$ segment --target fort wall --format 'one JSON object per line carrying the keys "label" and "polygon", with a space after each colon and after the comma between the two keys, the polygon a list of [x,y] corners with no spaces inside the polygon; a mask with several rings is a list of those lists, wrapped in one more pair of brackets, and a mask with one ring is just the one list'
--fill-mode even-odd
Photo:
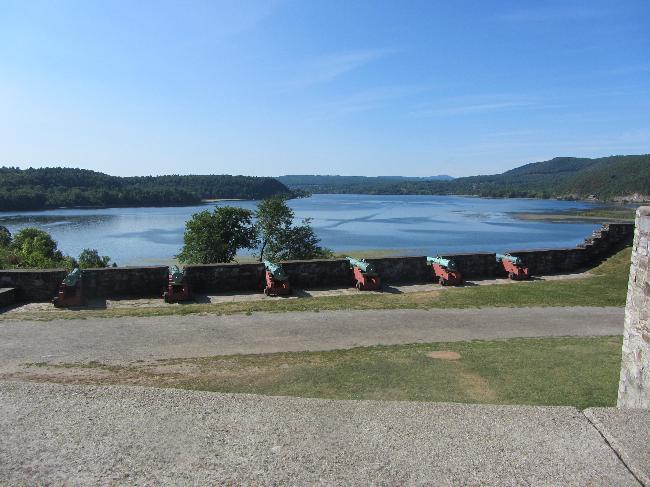
{"label": "fort wall", "polygon": [[635,408],[650,409],[650,207],[642,207],[637,210],[636,225],[628,287],[624,329],[624,339],[622,353],[622,361],[617,404],[618,408]]}
{"label": "fort wall", "polygon": [[[543,275],[574,272],[593,267],[609,256],[632,243],[634,236],[634,224],[604,224],[576,248],[514,251],[510,254],[520,257],[529,268],[532,275]],[[167,285],[167,266],[148,266],[144,267],[123,267],[99,269],[84,269],[83,274],[83,294],[87,298],[159,297]],[[193,265],[186,266],[186,280],[194,293],[215,293],[262,290],[265,269],[261,263],[227,263],[223,264]],[[283,261],[283,268],[293,286],[299,288],[348,287],[354,284],[352,272],[346,259]],[[11,287],[16,288],[18,299],[25,301],[48,301],[56,294],[59,284],[67,273],[61,269],[51,270],[0,270],[0,288]],[[384,283],[390,284],[431,282],[432,273],[425,256],[415,257],[394,257],[367,259],[376,268]],[[460,272],[468,279],[492,278],[504,275],[493,253],[452,253],[442,257],[454,259]]]}

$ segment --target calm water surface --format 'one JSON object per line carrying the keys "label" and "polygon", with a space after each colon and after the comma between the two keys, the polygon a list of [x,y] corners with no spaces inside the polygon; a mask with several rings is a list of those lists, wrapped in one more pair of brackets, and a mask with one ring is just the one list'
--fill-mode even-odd
{"label": "calm water surface", "polygon": [[[323,245],[337,251],[362,250],[394,250],[396,255],[428,255],[445,252],[504,251],[521,249],[575,246],[600,225],[592,223],[559,223],[516,220],[511,214],[517,212],[550,212],[591,207],[590,203],[523,199],[487,199],[451,196],[380,196],[358,195],[315,195],[309,198],[289,201],[298,219],[309,217]],[[149,208],[69,209],[34,212],[0,212],[0,223],[13,232],[27,226],[35,226],[50,232],[66,254],[77,256],[84,247],[95,248],[121,265],[168,263],[182,246],[185,221],[195,212],[218,205],[233,205],[254,209],[256,201],[214,203],[193,207]]]}

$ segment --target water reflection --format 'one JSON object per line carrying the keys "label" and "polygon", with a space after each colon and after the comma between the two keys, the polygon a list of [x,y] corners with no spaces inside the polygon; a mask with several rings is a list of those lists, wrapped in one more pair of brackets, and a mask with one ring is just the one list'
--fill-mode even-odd
{"label": "water reflection", "polygon": [[[315,195],[311,197],[290,201],[298,221],[309,216],[324,246],[340,251],[370,249],[389,249],[405,255],[418,255],[445,252],[501,251],[528,248],[570,247],[579,243],[599,225],[584,222],[558,223],[515,220],[511,213],[554,212],[593,206],[587,203],[543,200],[510,199],[506,200],[448,196]],[[66,253],[77,255],[86,247],[97,248],[103,255],[109,255],[121,265],[145,263],[167,263],[179,251],[182,244],[184,224],[193,213],[221,205],[235,205],[254,210],[256,201],[221,202],[191,207],[154,208],[70,209],[40,212],[0,213],[0,224],[7,226],[12,232],[27,226],[37,226],[51,233]]]}

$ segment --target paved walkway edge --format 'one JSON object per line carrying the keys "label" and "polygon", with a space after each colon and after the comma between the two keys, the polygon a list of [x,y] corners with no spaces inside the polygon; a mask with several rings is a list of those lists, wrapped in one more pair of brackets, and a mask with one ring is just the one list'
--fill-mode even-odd
{"label": "paved walkway edge", "polygon": [[572,407],[554,407],[382,401],[349,401],[218,393],[125,386],[80,386],[0,380],[0,484],[48,484],[53,485],[160,484],[353,485],[384,484],[399,485],[549,485],[583,486],[640,485],[637,479],[583,413]]}
{"label": "paved walkway edge", "polygon": [[614,437],[615,436],[609,434],[606,427],[590,409],[583,410],[583,413],[586,418],[594,427],[617,456],[623,464],[635,478],[639,483],[646,487],[650,486],[650,478],[646,472],[644,472],[642,468],[636,466],[635,463],[626,452],[626,451]]}

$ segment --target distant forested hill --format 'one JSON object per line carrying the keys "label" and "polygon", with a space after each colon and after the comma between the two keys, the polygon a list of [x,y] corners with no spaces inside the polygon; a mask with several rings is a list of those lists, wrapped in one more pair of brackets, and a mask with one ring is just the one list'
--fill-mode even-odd
{"label": "distant forested hill", "polygon": [[127,177],[117,177],[89,170],[66,168],[43,168],[22,170],[17,168],[0,167],[0,211],[25,210],[36,210],[61,207],[159,206],[173,206],[197,204],[203,199],[216,198],[258,199],[277,194],[291,195],[290,190],[275,178],[220,175],[207,175]]}
{"label": "distant forested hill", "polygon": [[371,188],[380,188],[386,186],[393,187],[396,185],[413,182],[424,182],[437,180],[442,181],[448,181],[454,179],[450,176],[444,175],[425,177],[381,176],[374,177],[360,176],[316,175],[285,175],[277,178],[280,182],[293,189],[303,190],[314,193],[366,193]]}
{"label": "distant forested hill", "polygon": [[[605,201],[637,194],[650,200],[650,155],[613,156],[594,159],[566,157],[560,157],[546,161],[527,164],[500,174],[465,177],[449,180],[422,180],[418,178],[405,178],[393,181],[383,179],[365,178],[354,180],[348,177],[314,176],[286,176],[278,178],[290,187],[306,190],[316,193],[408,194],[465,194],[490,197],[586,198],[592,196]],[[322,180],[322,184],[305,185],[306,181],[318,182]],[[299,185],[294,178],[298,178]]]}

